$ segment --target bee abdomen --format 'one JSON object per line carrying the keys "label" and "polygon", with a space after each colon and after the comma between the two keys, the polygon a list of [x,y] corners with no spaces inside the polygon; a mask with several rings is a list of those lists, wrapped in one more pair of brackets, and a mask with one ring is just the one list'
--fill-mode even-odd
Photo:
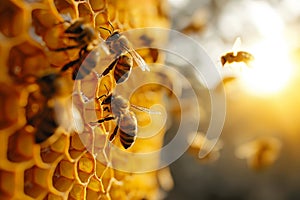
{"label": "bee abdomen", "polygon": [[117,83],[118,84],[123,82],[127,80],[130,74],[132,66],[133,65],[132,58],[127,56],[123,55],[119,60],[115,68],[114,73],[114,77]]}
{"label": "bee abdomen", "polygon": [[125,149],[129,148],[134,142],[135,141],[136,133],[136,129],[133,129],[135,130],[125,132],[121,130],[120,131],[120,139],[121,143]]}

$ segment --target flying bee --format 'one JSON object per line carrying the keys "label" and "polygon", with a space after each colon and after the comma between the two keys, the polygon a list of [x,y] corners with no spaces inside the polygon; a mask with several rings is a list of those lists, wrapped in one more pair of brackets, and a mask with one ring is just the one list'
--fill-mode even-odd
{"label": "flying bee", "polygon": [[246,159],[249,167],[257,171],[262,170],[274,164],[279,157],[282,145],[282,143],[278,138],[270,136],[265,136],[263,137],[257,138],[241,145],[237,148],[235,153],[238,158],[242,159]]}
{"label": "flying bee", "polygon": [[235,52],[230,52],[221,57],[221,62],[223,66],[227,63],[230,63],[228,64],[235,62],[243,62],[248,65],[254,60],[254,56],[247,52],[243,51],[241,51],[234,53]]}
{"label": "flying bee", "polygon": [[95,29],[89,24],[85,23],[85,20],[79,19],[72,23],[64,32],[65,36],[76,44],[56,49],[53,51],[64,51],[72,49],[80,49],[78,56],[78,59],[72,61],[64,65],[61,70],[63,72],[69,69],[69,68],[73,68],[72,77],[73,80],[78,79],[82,79],[92,71],[96,66],[100,55],[99,51],[97,51],[96,47],[96,43],[98,39]]}
{"label": "flying bee", "polygon": [[[105,41],[104,44],[108,47],[109,51],[109,53],[116,55],[117,58],[116,59],[118,60],[122,58],[122,54],[123,55],[128,53],[134,60],[140,68],[144,71],[150,71],[149,67],[147,65],[144,60],[133,48],[131,44],[128,40],[126,36],[121,34],[119,31],[115,30],[111,23],[109,23],[112,28],[113,28],[113,32],[107,28],[101,27],[100,28],[108,31],[110,35],[108,37]],[[115,62],[119,62],[117,61],[113,61],[112,64]]]}
{"label": "flying bee", "polygon": [[241,39],[239,38],[237,38],[233,46],[233,51],[231,52],[226,53],[225,55],[221,56],[221,60],[222,66],[225,66],[226,63],[230,64],[234,62],[243,62],[249,66],[252,61],[254,60],[254,56],[248,52],[244,51],[239,51],[235,50],[241,45]]}

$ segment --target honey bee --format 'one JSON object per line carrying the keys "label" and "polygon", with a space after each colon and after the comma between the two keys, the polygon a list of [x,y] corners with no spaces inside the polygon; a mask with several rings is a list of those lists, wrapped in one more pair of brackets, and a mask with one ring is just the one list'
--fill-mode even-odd
{"label": "honey bee", "polygon": [[66,47],[56,49],[53,51],[64,51],[72,49],[80,49],[78,56],[78,59],[72,61],[66,64],[61,68],[61,72],[67,71],[69,68],[73,68],[72,77],[73,80],[77,79],[82,79],[92,71],[96,66],[100,55],[99,51],[97,51],[96,47],[96,43],[98,39],[95,29],[90,25],[86,23],[83,19],[78,19],[69,26],[64,32],[66,37],[71,40],[75,42],[75,45],[71,45]]}
{"label": "honey bee", "polygon": [[269,136],[265,136],[246,143],[239,146],[236,151],[236,156],[241,159],[246,159],[250,168],[257,171],[262,170],[270,166],[275,163],[275,162],[278,158],[280,153],[282,144],[280,140],[277,138]]}
{"label": "honey bee", "polygon": [[[213,145],[212,141],[206,138],[207,137],[203,134],[205,133],[198,132],[195,136],[193,135],[191,135],[187,138],[188,142],[190,145],[188,150],[192,155],[197,156],[198,159],[202,162],[213,162],[217,160],[220,156],[220,151],[223,147],[223,142],[220,140],[214,145],[212,149],[209,149],[209,146]],[[200,151],[203,151],[207,154],[202,158],[200,158],[199,155]],[[208,143],[207,147],[203,144]]]}
{"label": "honey bee", "polygon": [[104,118],[100,119],[96,122],[92,122],[89,124],[94,125],[99,124],[104,122],[107,121],[113,120],[117,120],[116,126],[113,131],[109,138],[110,142],[114,139],[118,132],[119,132],[120,140],[121,143],[124,148],[127,149],[132,146],[135,141],[135,140],[137,133],[137,120],[135,115],[134,112],[130,111],[130,105],[129,101],[122,97],[122,96],[110,94],[105,98],[101,104],[102,106],[106,106],[106,108],[110,107],[112,114]]}
{"label": "honey bee", "polygon": [[[138,129],[137,128],[137,120],[136,116],[134,112],[129,109],[133,108],[140,111],[145,112],[152,114],[161,114],[155,111],[151,111],[147,108],[142,107],[131,104],[128,100],[124,98],[120,95],[115,95],[109,91],[105,84],[104,86],[108,93],[96,98],[96,104],[100,104],[103,108],[103,111],[108,111],[106,112],[112,113],[105,117],[95,122],[90,122],[90,125],[94,126],[101,123],[112,120],[116,120],[116,126],[109,138],[111,142],[119,132],[121,145],[126,149],[132,146],[135,141]],[[105,97],[103,101],[99,101],[103,97]]]}
{"label": "honey bee", "polygon": [[239,38],[237,38],[233,46],[233,51],[231,52],[226,53],[225,55],[221,56],[221,60],[222,66],[225,66],[226,63],[230,64],[234,62],[243,62],[249,66],[250,63],[254,60],[254,56],[248,52],[244,51],[236,51],[236,49],[241,43],[241,39]]}
{"label": "honey bee", "polygon": [[[36,143],[41,143],[47,140],[51,136],[52,136],[60,124],[56,114],[56,99],[61,97],[68,92],[64,90],[71,89],[72,85],[67,83],[67,80],[64,79],[60,73],[52,73],[36,78],[35,81],[31,86],[38,86],[36,87],[32,87],[33,91],[29,94],[28,99],[27,105],[25,108],[27,123],[35,128],[35,133],[34,138]],[[64,115],[63,110],[59,115]]]}
{"label": "honey bee", "polygon": [[101,75],[101,76],[105,76],[106,75],[113,69],[114,69],[113,74],[115,80],[117,84],[119,84],[125,82],[128,78],[130,76],[133,64],[133,60],[131,56],[128,56],[128,54],[123,54],[125,55],[122,55],[117,59],[112,62],[104,71]]}
{"label": "honey bee", "polygon": [[227,63],[230,63],[228,64],[235,62],[243,62],[248,65],[250,65],[248,64],[254,60],[254,56],[247,52],[243,51],[241,51],[234,53],[235,52],[230,52],[221,57],[221,62],[223,66]]}
{"label": "honey bee", "polygon": [[[125,58],[121,56],[128,53],[134,60],[140,68],[144,71],[150,71],[149,67],[148,66],[145,62],[143,58],[135,51],[128,40],[125,35],[122,35],[119,31],[115,30],[111,23],[109,23],[113,30],[113,32],[107,28],[101,27],[100,28],[108,31],[110,35],[108,37],[105,41],[104,43],[108,48],[110,53],[115,55],[118,61],[113,61],[111,65],[109,66],[116,64],[121,58]],[[119,64],[122,66],[122,63]]]}

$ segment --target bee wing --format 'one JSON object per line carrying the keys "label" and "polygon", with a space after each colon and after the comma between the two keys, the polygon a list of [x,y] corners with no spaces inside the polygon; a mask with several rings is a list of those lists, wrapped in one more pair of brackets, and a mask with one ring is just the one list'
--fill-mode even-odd
{"label": "bee wing", "polygon": [[156,114],[160,115],[162,113],[158,111],[154,111],[144,107],[142,107],[135,105],[131,104],[131,107],[135,109],[140,111],[149,113],[150,114]]}
{"label": "bee wing", "polygon": [[234,56],[236,56],[239,49],[240,49],[241,45],[242,41],[241,43],[241,38],[239,37],[237,37],[233,45],[232,49]]}
{"label": "bee wing", "polygon": [[141,56],[132,48],[124,47],[129,54],[133,57],[135,61],[138,65],[143,71],[150,71],[150,68],[149,67]]}

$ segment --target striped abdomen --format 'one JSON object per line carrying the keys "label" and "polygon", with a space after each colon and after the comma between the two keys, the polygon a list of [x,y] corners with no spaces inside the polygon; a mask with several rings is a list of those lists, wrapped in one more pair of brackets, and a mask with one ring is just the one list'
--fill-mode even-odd
{"label": "striped abdomen", "polygon": [[137,131],[137,120],[133,112],[128,112],[130,113],[126,113],[126,115],[122,115],[120,118],[119,125],[120,141],[124,148],[126,149],[130,147],[134,142],[136,137]]}
{"label": "striped abdomen", "polygon": [[121,83],[127,80],[131,72],[131,71],[133,64],[133,60],[131,56],[129,55],[121,55],[115,67],[114,72],[114,77],[116,81],[117,84]]}

